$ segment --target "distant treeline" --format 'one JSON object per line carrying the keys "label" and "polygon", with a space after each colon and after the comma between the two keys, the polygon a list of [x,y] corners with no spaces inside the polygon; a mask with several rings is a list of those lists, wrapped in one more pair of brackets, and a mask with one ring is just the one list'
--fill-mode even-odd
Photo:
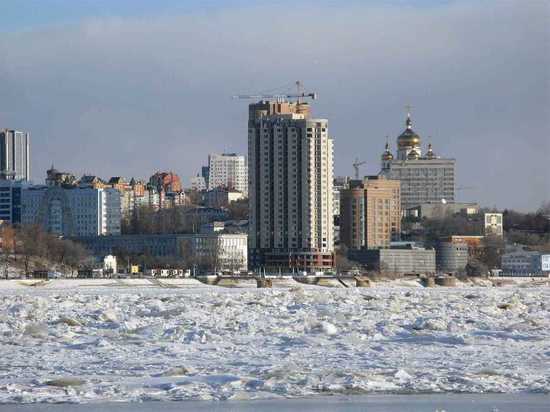
{"label": "distant treeline", "polygon": [[7,274],[7,267],[10,265],[22,265],[25,273],[28,274],[35,270],[50,270],[53,265],[65,266],[73,271],[87,264],[91,258],[90,254],[82,245],[72,241],[46,232],[39,225],[22,225],[17,227],[13,227],[8,225],[3,225],[1,229],[1,246],[3,269],[3,275]]}

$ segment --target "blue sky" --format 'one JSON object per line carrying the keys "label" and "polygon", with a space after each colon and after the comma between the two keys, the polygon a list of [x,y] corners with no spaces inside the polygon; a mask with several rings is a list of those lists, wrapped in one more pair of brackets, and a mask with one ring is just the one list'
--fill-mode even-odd
{"label": "blue sky", "polygon": [[479,201],[481,205],[534,210],[550,198],[550,121],[550,52],[550,3],[542,1],[349,1],[313,0],[301,1],[51,0],[0,0],[0,126],[31,132],[31,173],[35,183],[43,182],[46,169],[53,163],[58,169],[78,173],[145,178],[160,170],[172,170],[184,178],[197,174],[210,153],[247,151],[247,101],[231,101],[231,95],[264,91],[300,80],[320,97],[311,105],[315,116],[329,119],[329,129],[335,143],[335,174],[350,175],[355,157],[367,162],[361,173],[377,174],[387,135],[392,148],[404,127],[405,104],[412,104],[414,128],[423,138],[423,149],[431,142],[437,155],[456,158],[457,185],[474,188],[458,192],[458,201]]}
{"label": "blue sky", "polygon": [[341,7],[345,5],[368,3],[373,5],[419,7],[430,7],[448,4],[452,0],[380,0],[376,1],[354,0],[279,0],[275,1],[271,0],[0,0],[0,15],[2,19],[1,31],[9,31],[30,30],[51,25],[58,25],[75,24],[84,19],[112,17],[138,17],[171,14],[200,13],[251,7],[259,7],[266,5],[275,4],[286,7],[298,7],[306,5]]}

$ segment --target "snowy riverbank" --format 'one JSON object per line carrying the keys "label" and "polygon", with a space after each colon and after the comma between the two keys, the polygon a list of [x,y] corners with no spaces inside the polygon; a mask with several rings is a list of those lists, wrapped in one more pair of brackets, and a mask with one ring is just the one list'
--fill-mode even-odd
{"label": "snowy riverbank", "polygon": [[78,285],[69,280],[50,283],[45,287],[21,285],[11,288],[0,288],[0,310],[4,315],[0,321],[0,402],[77,402],[204,399],[230,399],[239,400],[336,394],[454,392],[541,392],[550,393],[550,288],[436,288],[388,287],[335,289],[312,286],[272,289],[228,288],[200,285],[181,289],[138,284]]}

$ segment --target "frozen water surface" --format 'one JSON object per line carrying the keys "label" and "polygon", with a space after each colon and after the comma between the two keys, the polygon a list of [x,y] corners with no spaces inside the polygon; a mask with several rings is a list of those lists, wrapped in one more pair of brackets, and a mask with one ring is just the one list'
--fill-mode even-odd
{"label": "frozen water surface", "polygon": [[550,399],[550,288],[429,288],[391,287],[334,289],[310,286],[274,289],[199,287],[182,289],[126,287],[73,287],[60,281],[58,288],[25,287],[0,289],[0,403],[149,401],[206,400],[265,400],[330,395],[345,396],[381,393],[412,394],[456,392],[473,393],[535,393]]}

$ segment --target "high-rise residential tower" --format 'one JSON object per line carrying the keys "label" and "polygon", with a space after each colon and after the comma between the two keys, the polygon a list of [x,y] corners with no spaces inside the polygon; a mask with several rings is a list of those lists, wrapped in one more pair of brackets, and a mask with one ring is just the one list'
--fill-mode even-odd
{"label": "high-rise residential tower", "polygon": [[245,156],[239,155],[235,153],[227,154],[210,154],[208,157],[208,178],[207,180],[208,190],[220,188],[239,191],[248,197],[247,165]]}
{"label": "high-rise residential tower", "polygon": [[400,189],[400,182],[396,180],[389,180],[381,176],[368,176],[363,181],[355,180],[350,181],[350,187],[341,191],[340,211],[340,241],[351,249],[368,249],[389,247],[391,241],[399,239],[401,224]]}
{"label": "high-rise residential tower", "polygon": [[453,203],[455,199],[455,159],[436,156],[430,143],[424,156],[422,155],[421,146],[421,137],[413,131],[411,117],[408,113],[406,123],[406,129],[397,139],[397,158],[395,159],[389,148],[388,142],[382,157],[382,169],[380,174],[390,179],[400,180],[401,184],[401,205],[403,210],[427,203]]}
{"label": "high-rise residential tower", "polygon": [[264,267],[268,270],[305,270],[309,271],[328,269],[334,267],[333,212],[333,141],[329,136],[327,119],[311,118],[309,105],[303,102],[271,101],[262,101],[249,106],[248,142],[249,176],[249,267],[254,268]]}
{"label": "high-rise residential tower", "polygon": [[9,180],[19,180],[28,181],[30,178],[30,159],[29,157],[30,137],[29,133],[14,130],[4,129],[0,131],[0,179]]}

